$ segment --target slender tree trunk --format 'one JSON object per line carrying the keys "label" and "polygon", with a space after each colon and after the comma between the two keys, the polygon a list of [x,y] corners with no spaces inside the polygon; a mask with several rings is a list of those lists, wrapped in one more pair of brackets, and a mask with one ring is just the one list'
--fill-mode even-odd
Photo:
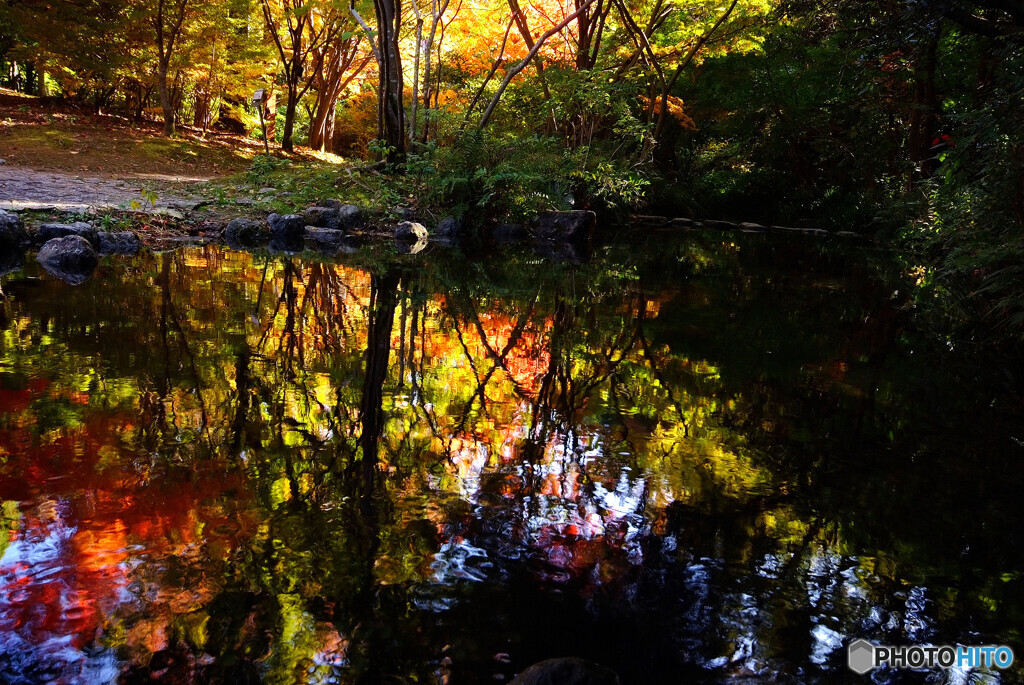
{"label": "slender tree trunk", "polygon": [[412,1],[416,22],[414,64],[412,77],[413,79],[413,88],[411,105],[409,139],[415,141],[417,132],[417,111],[419,92],[418,94],[420,73],[421,54],[423,43],[423,31],[424,21],[417,4],[416,0]]}
{"label": "slender tree trunk", "polygon": [[164,120],[164,136],[171,137],[175,134],[174,119],[174,113],[172,93],[168,85],[167,74],[168,68],[167,64],[162,63],[159,67],[158,78],[158,84],[160,101]]}
{"label": "slender tree trunk", "polygon": [[293,146],[293,139],[294,125],[298,102],[298,90],[296,84],[288,83],[288,93],[282,142],[282,149],[290,153],[294,151]]}
{"label": "slender tree trunk", "polygon": [[368,55],[357,62],[361,40],[357,38],[348,38],[336,44],[326,46],[319,56],[319,61],[323,66],[315,76],[317,100],[314,114],[311,118],[309,144],[312,149],[333,152],[333,139],[337,115],[337,104],[344,90],[359,73],[365,68],[372,56]]}
{"label": "slender tree trunk", "polygon": [[[172,56],[184,23],[186,11],[191,0],[175,0],[175,4],[169,7],[166,0],[157,0],[157,13],[155,17],[156,40],[158,51],[158,78],[161,103],[164,119],[164,134],[169,137],[174,136],[174,96],[168,89],[167,76]],[[171,10],[169,17],[167,9]]]}

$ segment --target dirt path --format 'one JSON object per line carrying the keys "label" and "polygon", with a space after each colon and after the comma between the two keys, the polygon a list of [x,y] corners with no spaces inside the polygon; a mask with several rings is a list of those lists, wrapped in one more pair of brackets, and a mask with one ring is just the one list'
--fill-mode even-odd
{"label": "dirt path", "polygon": [[72,173],[39,171],[23,167],[6,164],[0,166],[0,209],[48,209],[62,211],[83,211],[90,208],[105,209],[134,209],[144,211],[188,211],[199,201],[183,187],[184,182],[198,180],[189,178],[172,178],[119,180]]}

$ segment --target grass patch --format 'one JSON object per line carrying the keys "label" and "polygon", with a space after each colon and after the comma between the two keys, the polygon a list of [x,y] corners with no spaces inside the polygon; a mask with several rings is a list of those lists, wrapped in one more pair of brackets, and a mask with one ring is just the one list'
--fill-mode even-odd
{"label": "grass patch", "polygon": [[247,171],[223,182],[250,186],[255,191],[272,187],[275,192],[257,200],[260,207],[280,213],[294,212],[330,199],[356,205],[389,218],[396,215],[395,208],[406,207],[422,211],[427,209],[416,199],[424,194],[414,179],[408,176],[384,174],[370,169],[362,162],[335,157],[329,162],[314,158],[295,160],[281,157],[261,155],[255,158]]}

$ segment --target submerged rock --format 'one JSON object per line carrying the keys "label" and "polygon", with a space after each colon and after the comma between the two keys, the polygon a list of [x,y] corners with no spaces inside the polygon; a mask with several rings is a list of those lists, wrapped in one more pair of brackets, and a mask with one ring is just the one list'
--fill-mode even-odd
{"label": "submerged rock", "polygon": [[512,681],[512,685],[619,685],[620,681],[616,673],[595,663],[576,657],[548,659],[533,665],[524,670]]}
{"label": "submerged rock", "polygon": [[590,241],[596,229],[597,221],[596,215],[593,211],[585,210],[575,210],[560,212],[546,212],[539,215],[532,222],[533,231],[536,237],[544,239],[573,242]]}
{"label": "submerged rock", "polygon": [[238,218],[229,222],[225,230],[225,239],[230,247],[237,249],[242,249],[256,247],[267,243],[270,238],[269,230],[263,222],[246,218]]}
{"label": "submerged rock", "polygon": [[126,255],[135,255],[142,249],[143,243],[137,234],[131,231],[126,231],[122,232],[105,232],[99,234],[99,253],[102,255],[121,254]]}
{"label": "submerged rock", "polygon": [[48,273],[72,285],[78,285],[85,282],[92,274],[98,263],[98,257],[91,243],[83,237],[76,235],[69,235],[64,237],[54,238],[45,243],[37,255],[37,259]]}
{"label": "submerged rock", "polygon": [[7,248],[11,248],[27,244],[29,241],[29,236],[24,227],[23,221],[19,215],[0,210],[0,247]]}
{"label": "submerged rock", "polygon": [[75,222],[70,224],[53,223],[41,225],[35,232],[34,243],[41,246],[52,239],[75,235],[86,239],[95,249],[99,249],[99,232],[90,224],[83,222]]}

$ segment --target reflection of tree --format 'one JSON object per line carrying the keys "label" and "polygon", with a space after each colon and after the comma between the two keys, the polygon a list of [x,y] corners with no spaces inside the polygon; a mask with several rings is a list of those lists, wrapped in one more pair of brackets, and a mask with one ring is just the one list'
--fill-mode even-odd
{"label": "reflection of tree", "polygon": [[[597,634],[584,624],[607,608],[614,620],[635,618],[655,669],[682,634],[696,658],[720,657],[754,640],[761,648],[724,669],[764,668],[767,657],[803,663],[818,624],[850,629],[901,582],[899,566],[852,555],[878,542],[866,532],[876,511],[907,512],[906,506],[843,492],[864,456],[844,439],[887,440],[884,456],[898,461],[904,426],[913,421],[911,383],[893,373],[905,333],[900,316],[862,321],[882,287],[841,290],[813,272],[810,286],[759,282],[745,252],[717,243],[639,263],[638,273],[612,259],[539,270],[530,260],[446,271],[426,261],[413,272],[375,261],[371,268],[204,250],[141,256],[132,264],[154,287],[124,287],[124,298],[109,298],[97,280],[52,301],[11,282],[0,383],[43,377],[48,382],[0,393],[0,407],[14,418],[0,425],[1,475],[17,474],[17,459],[63,466],[53,455],[76,453],[73,473],[102,497],[85,496],[44,469],[33,485],[90,508],[149,495],[148,507],[119,532],[117,551],[139,565],[124,571],[148,590],[104,618],[139,664],[189,663],[194,679],[230,680],[243,674],[290,682],[309,669],[345,680],[430,679],[445,643],[473,645],[454,657],[467,682],[483,677],[504,615],[532,625],[516,604],[523,595],[553,614],[562,609],[545,585],[588,605],[566,613],[564,631],[537,632],[558,641]],[[982,590],[1006,605],[989,579],[973,579],[957,599],[959,616],[972,616]],[[173,490],[190,479],[200,487],[189,498],[143,489],[136,480]],[[615,604],[625,595],[648,601],[650,618]],[[897,486],[900,472],[872,461],[885,488]],[[960,530],[973,549],[985,549],[986,534]],[[656,600],[664,593],[679,611],[668,619]],[[154,561],[133,558],[137,540],[145,541]],[[926,550],[922,535],[903,530],[901,537]],[[341,653],[347,660],[337,673],[324,664]],[[828,431],[808,432],[805,425],[825,419]],[[943,490],[939,475],[918,479]],[[541,642],[526,628],[517,640]],[[25,453],[25,440],[47,445]],[[698,261],[704,278],[688,280]]]}
{"label": "reflection of tree", "polygon": [[[166,425],[166,404],[170,404],[172,411],[171,425],[177,431],[182,429],[176,423],[177,419],[173,412],[174,400],[169,398],[172,354],[170,344],[170,330],[177,334],[179,352],[178,361],[179,366],[183,358],[187,360],[193,384],[190,390],[195,393],[199,405],[201,420],[199,426],[195,427],[199,433],[205,435],[210,453],[214,451],[213,439],[209,431],[209,419],[204,394],[204,383],[197,368],[195,356],[189,346],[186,333],[181,324],[171,293],[171,268],[173,253],[166,252],[161,255],[161,269],[158,281],[161,292],[160,323],[159,327],[165,362],[165,373],[158,383],[155,401],[160,407],[154,407],[154,415],[158,423]],[[145,398],[142,402],[144,408],[153,405],[154,400]],[[167,435],[166,427],[162,432]]]}
{"label": "reflection of tree", "polygon": [[[450,310],[448,312],[462,348],[475,378],[476,386],[470,395],[470,401],[465,404],[454,427],[454,431],[458,433],[465,430],[475,404],[479,401],[480,411],[483,415],[487,416],[487,386],[499,369],[504,371],[515,387],[516,393],[521,397],[526,397],[528,393],[509,368],[507,362],[508,356],[519,344],[526,327],[535,313],[540,293],[538,291],[528,303],[521,303],[519,314],[505,344],[499,349],[495,349],[491,344],[480,318],[477,307],[470,297],[462,298],[463,305],[457,312]],[[462,330],[461,316],[466,318],[475,329],[487,359],[492,365],[482,375],[473,354],[467,346]]]}
{"label": "reflection of tree", "polygon": [[377,478],[378,444],[384,428],[384,413],[383,409],[384,387],[388,373],[395,314],[398,301],[399,276],[391,271],[381,275],[374,274],[371,283],[370,314],[367,325],[368,333],[365,357],[365,371],[360,409],[361,432],[360,437],[362,486],[367,499],[372,496]]}

